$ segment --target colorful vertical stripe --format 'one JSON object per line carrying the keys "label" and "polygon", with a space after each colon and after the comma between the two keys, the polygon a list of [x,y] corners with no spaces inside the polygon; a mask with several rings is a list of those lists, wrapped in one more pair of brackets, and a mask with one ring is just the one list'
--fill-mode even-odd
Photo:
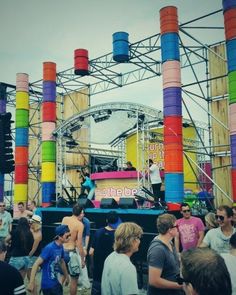
{"label": "colorful vertical stripe", "polygon": [[229,96],[229,118],[230,138],[231,157],[231,161],[232,169],[231,167],[232,190],[232,199],[236,202],[236,53],[236,1],[230,0],[223,0],[223,5],[224,21],[225,31],[226,45],[228,64],[227,62],[228,70]]}
{"label": "colorful vertical stripe", "polygon": [[165,196],[167,202],[182,202],[184,195],[184,185],[183,162],[182,124],[181,88],[180,54],[179,49],[178,21],[177,8],[173,6],[167,6],[160,10],[161,47],[163,86],[163,96],[164,118],[164,151],[165,173]]}
{"label": "colorful vertical stripe", "polygon": [[42,143],[41,147],[42,167],[41,179],[42,189],[42,206],[45,207],[50,206],[56,192],[56,141],[52,133],[55,128],[56,124],[56,64],[52,62],[43,62],[43,92],[42,115]]}

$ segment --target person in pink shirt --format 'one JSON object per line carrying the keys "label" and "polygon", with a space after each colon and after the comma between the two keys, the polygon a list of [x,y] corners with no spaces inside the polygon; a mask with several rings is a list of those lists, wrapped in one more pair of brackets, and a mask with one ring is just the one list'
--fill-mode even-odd
{"label": "person in pink shirt", "polygon": [[178,234],[175,239],[175,244],[177,252],[180,252],[180,242],[182,247],[183,251],[200,246],[201,243],[204,237],[204,231],[205,227],[201,219],[197,217],[191,216],[191,210],[188,204],[186,203],[182,203],[181,206],[181,213],[183,217],[177,220],[176,224],[178,228]]}

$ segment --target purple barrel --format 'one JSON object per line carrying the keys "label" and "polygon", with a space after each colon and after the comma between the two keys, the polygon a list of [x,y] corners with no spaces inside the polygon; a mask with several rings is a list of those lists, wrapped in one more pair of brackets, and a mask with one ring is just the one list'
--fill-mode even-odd
{"label": "purple barrel", "polygon": [[182,107],[181,105],[177,106],[175,105],[171,105],[173,106],[164,106],[163,110],[164,114],[165,117],[170,116],[181,116],[182,114]]}
{"label": "purple barrel", "polygon": [[56,100],[56,82],[54,81],[43,81],[43,101],[46,102],[55,102]]}
{"label": "purple barrel", "polygon": [[164,102],[163,100],[164,106],[170,106],[177,105],[175,106],[181,105],[181,100],[182,102],[181,95],[181,88],[179,87],[171,87],[163,89],[163,94]]}
{"label": "purple barrel", "polygon": [[6,100],[1,100],[0,98],[0,113],[5,113],[6,111]]}

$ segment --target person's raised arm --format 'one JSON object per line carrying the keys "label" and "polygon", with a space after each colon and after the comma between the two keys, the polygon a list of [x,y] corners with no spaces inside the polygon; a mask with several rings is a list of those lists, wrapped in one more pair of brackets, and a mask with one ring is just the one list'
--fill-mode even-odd
{"label": "person's raised arm", "polygon": [[39,256],[35,262],[32,268],[31,273],[30,279],[27,289],[30,292],[32,292],[34,288],[35,284],[35,280],[36,274],[40,265],[42,264],[44,260]]}

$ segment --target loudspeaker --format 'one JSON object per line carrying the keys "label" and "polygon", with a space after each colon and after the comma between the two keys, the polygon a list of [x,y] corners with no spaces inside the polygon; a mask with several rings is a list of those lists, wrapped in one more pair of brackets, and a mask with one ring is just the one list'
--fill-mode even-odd
{"label": "loudspeaker", "polygon": [[85,208],[93,208],[95,207],[93,203],[90,199],[84,198],[79,198],[78,201],[79,206],[81,206]]}
{"label": "loudspeaker", "polygon": [[106,209],[109,208],[118,208],[118,203],[114,200],[116,199],[110,198],[103,198],[101,199],[100,208]]}
{"label": "loudspeaker", "polygon": [[135,209],[137,208],[137,204],[135,199],[132,197],[124,197],[120,198],[119,204],[119,208],[126,209],[131,209],[131,208]]}

